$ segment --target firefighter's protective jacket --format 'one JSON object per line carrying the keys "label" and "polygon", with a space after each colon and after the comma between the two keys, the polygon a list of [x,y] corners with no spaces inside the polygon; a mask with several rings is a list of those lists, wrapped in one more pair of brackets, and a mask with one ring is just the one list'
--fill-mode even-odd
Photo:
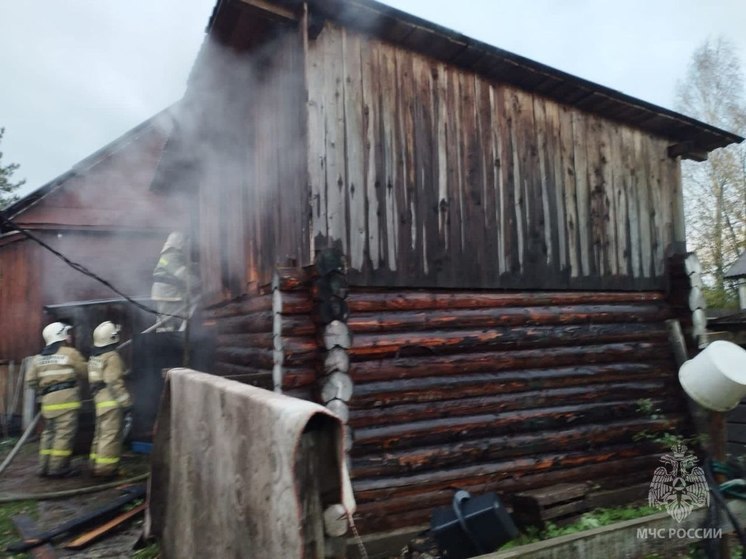
{"label": "firefighter's protective jacket", "polygon": [[103,348],[95,348],[102,351],[96,355],[95,349],[88,362],[88,375],[89,385],[94,396],[96,415],[100,416],[110,409],[118,407],[125,408],[132,406],[131,398],[124,382],[124,363],[117,351],[111,345]]}
{"label": "firefighter's protective jacket", "polygon": [[27,374],[27,381],[29,386],[36,389],[41,396],[41,410],[44,417],[52,419],[72,410],[76,410],[81,407],[79,381],[85,378],[86,370],[86,362],[84,358],[75,348],[65,346],[60,342],[48,346],[32,359],[30,368]]}

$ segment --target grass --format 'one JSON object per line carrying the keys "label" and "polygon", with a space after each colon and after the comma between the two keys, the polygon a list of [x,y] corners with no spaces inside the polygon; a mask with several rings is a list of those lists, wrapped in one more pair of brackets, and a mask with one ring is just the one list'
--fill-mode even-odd
{"label": "grass", "polygon": [[[20,538],[12,522],[13,517],[20,514],[27,514],[36,520],[37,514],[37,505],[35,501],[19,501],[19,502],[4,504],[0,507],[0,553],[4,551],[6,546]],[[15,558],[25,558],[29,556],[26,553],[22,553],[8,556]]]}
{"label": "grass", "polygon": [[647,506],[626,507],[599,509],[583,514],[575,523],[557,527],[554,523],[547,523],[545,528],[542,532],[536,528],[529,528],[517,538],[504,545],[501,550],[512,548],[548,539],[580,532],[627,520],[643,517],[657,513],[659,509]]}
{"label": "grass", "polygon": [[156,542],[150,544],[146,547],[138,550],[132,555],[133,559],[156,559],[160,556],[160,551],[159,544]]}

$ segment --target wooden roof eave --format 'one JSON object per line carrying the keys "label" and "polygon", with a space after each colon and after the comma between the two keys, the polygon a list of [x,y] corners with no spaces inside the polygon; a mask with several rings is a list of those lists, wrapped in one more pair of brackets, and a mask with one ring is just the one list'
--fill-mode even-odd
{"label": "wooden roof eave", "polygon": [[[404,47],[408,49],[547,97],[566,105],[574,106],[606,118],[627,124],[678,143],[687,142],[692,153],[708,152],[718,148],[743,141],[743,137],[676,112],[652,104],[476,40],[433,23],[372,0],[306,0],[310,12],[315,15]],[[271,20],[297,21],[305,0],[235,0],[240,4]]]}

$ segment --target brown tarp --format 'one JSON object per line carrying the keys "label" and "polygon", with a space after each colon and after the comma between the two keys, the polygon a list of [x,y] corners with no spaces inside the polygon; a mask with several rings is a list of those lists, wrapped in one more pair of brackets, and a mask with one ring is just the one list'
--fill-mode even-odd
{"label": "brown tarp", "polygon": [[158,416],[152,459],[152,473],[149,492],[148,532],[161,540],[161,550],[163,559],[180,559],[188,557],[253,558],[301,558],[308,543],[304,541],[302,492],[297,463],[302,435],[313,418],[313,428],[324,430],[331,440],[334,477],[335,498],[353,512],[354,502],[343,455],[343,429],[340,420],[322,406],[214,376],[185,369],[169,371]]}

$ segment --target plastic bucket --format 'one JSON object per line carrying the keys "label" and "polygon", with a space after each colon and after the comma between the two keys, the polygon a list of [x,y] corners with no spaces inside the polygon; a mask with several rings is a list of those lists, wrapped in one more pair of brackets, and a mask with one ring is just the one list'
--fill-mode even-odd
{"label": "plastic bucket", "polygon": [[746,350],[733,343],[725,341],[714,341],[695,357],[682,365],[679,371],[679,380],[685,392],[696,402],[703,407],[710,410],[724,412],[735,408],[746,395]]}

